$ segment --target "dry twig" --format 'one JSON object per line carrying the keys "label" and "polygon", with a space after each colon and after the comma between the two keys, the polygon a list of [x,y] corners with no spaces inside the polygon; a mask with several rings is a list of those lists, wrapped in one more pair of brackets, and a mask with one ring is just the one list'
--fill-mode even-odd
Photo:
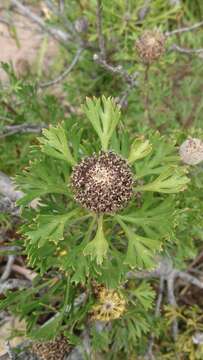
{"label": "dry twig", "polygon": [[43,128],[47,126],[44,124],[36,124],[22,123],[24,124],[14,125],[8,125],[4,127],[2,133],[0,133],[0,139],[18,133],[38,133],[36,134],[40,133]]}
{"label": "dry twig", "polygon": [[31,281],[35,280],[34,279],[37,275],[37,273],[31,270],[15,264],[13,264],[11,270],[12,270],[24,276],[27,280]]}
{"label": "dry twig", "polygon": [[194,25],[182,28],[173,30],[171,31],[165,32],[165,36],[167,37],[172,36],[177,34],[181,34],[186,32],[193,31],[203,26],[203,21],[200,22],[195,24]]}
{"label": "dry twig", "polygon": [[0,294],[4,294],[7,290],[19,289],[28,288],[26,287],[31,287],[31,282],[27,280],[15,279],[8,279],[8,280],[2,283],[2,285],[0,282]]}
{"label": "dry twig", "polygon": [[[160,277],[159,290],[158,295],[156,303],[155,312],[155,318],[159,317],[160,313],[161,306],[163,298],[164,288],[164,277],[162,276]],[[153,333],[150,337],[149,341],[148,348],[147,352],[145,356],[146,359],[154,359],[153,352],[154,338],[155,338]]]}
{"label": "dry twig", "polygon": [[3,196],[7,197],[12,201],[14,202],[22,197],[23,193],[20,191],[16,190],[16,187],[14,183],[8,176],[1,172],[0,173],[0,192]]}
{"label": "dry twig", "polygon": [[11,4],[14,5],[21,14],[27,17],[33,22],[37,24],[42,30],[46,32],[50,35],[55,39],[61,43],[64,47],[67,47],[67,42],[71,39],[71,35],[69,33],[65,32],[60,29],[51,27],[46,24],[43,19],[31,11],[28,7],[23,5],[19,0],[11,0]]}
{"label": "dry twig", "polygon": [[169,49],[169,51],[175,51],[185,54],[189,55],[194,54],[202,54],[203,52],[203,48],[195,49],[191,49],[180,47],[179,45],[175,44],[173,44]]}
{"label": "dry twig", "polygon": [[16,356],[14,352],[12,351],[9,341],[6,341],[5,343],[5,347],[6,349],[10,360],[16,360]]}
{"label": "dry twig", "polygon": [[[174,292],[174,286],[175,278],[177,274],[177,272],[176,270],[172,270],[167,280],[167,287],[168,301],[170,305],[174,308],[178,307],[177,306],[176,300]],[[177,319],[174,319],[172,325],[172,334],[174,341],[177,339],[178,331],[178,324]]]}
{"label": "dry twig", "polygon": [[2,283],[8,279],[11,273],[13,264],[15,260],[15,256],[13,255],[9,255],[8,258],[7,263],[4,270],[2,276],[1,274],[0,283]]}
{"label": "dry twig", "polygon": [[97,0],[96,17],[97,15],[97,30],[99,46],[101,57],[104,60],[106,58],[106,54],[105,43],[102,28],[102,0]]}
{"label": "dry twig", "polygon": [[[172,267],[172,263],[170,259],[164,258],[156,269],[150,272],[151,271],[132,272],[132,271],[127,274],[127,279],[134,279],[132,278],[142,279],[159,278],[166,281],[167,287],[167,291],[168,301],[171,306],[175,308],[177,306],[174,289],[175,282],[176,278],[180,278],[185,282],[193,285],[199,287],[197,288],[203,289],[203,284],[200,280],[186,272],[180,271]],[[176,318],[172,325],[172,333],[174,340],[177,338],[178,332],[178,323]],[[157,300],[159,305],[160,300],[163,297],[160,295],[159,301]],[[158,310],[159,312],[159,307],[157,304]]]}
{"label": "dry twig", "polygon": [[54,1],[49,0],[45,0],[45,3],[47,6],[56,17],[58,17],[59,21],[62,20],[64,26],[67,30],[67,31],[71,33],[71,35],[77,36],[76,32],[75,31],[74,27],[63,12],[64,10],[64,5],[65,7],[64,1],[60,1],[58,8],[57,8],[53,2]]}
{"label": "dry twig", "polygon": [[97,63],[106,70],[112,74],[120,76],[123,80],[129,84],[130,84],[134,83],[134,85],[137,85],[137,81],[136,84],[135,83],[135,79],[138,75],[138,72],[135,72],[132,76],[128,74],[128,72],[124,70],[122,66],[120,65],[114,66],[110,64],[109,64],[104,60],[97,54],[94,54],[93,58],[96,63]]}
{"label": "dry twig", "polygon": [[70,73],[79,60],[80,57],[83,51],[83,49],[81,48],[79,48],[76,53],[76,54],[68,68],[56,78],[47,82],[39,84],[40,89],[41,88],[44,88],[55,85],[64,80]]}
{"label": "dry twig", "polygon": [[151,0],[145,0],[143,6],[139,9],[138,13],[138,17],[139,21],[143,21],[146,16],[149,13],[150,9]]}

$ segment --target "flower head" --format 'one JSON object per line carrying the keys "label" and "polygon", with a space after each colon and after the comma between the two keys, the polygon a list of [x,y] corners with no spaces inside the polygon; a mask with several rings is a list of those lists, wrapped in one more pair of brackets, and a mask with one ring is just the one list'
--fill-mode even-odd
{"label": "flower head", "polygon": [[98,303],[93,306],[92,311],[92,319],[95,320],[105,321],[109,321],[120,318],[121,316],[124,312],[126,308],[126,302],[123,296],[116,291],[103,288],[99,291],[98,298]]}
{"label": "flower head", "polygon": [[66,354],[67,355],[70,351],[70,345],[69,345],[66,337],[62,336],[61,336],[56,339],[52,341],[40,342],[33,343],[32,350],[37,356],[40,360],[59,360],[64,359]]}
{"label": "flower head", "polygon": [[82,160],[73,170],[72,177],[72,184],[75,195],[75,200],[88,209],[97,213],[112,213],[124,207],[132,197],[133,189],[133,177],[129,166],[126,161],[118,155],[112,152],[101,152],[97,155],[95,154]]}
{"label": "flower head", "polygon": [[146,64],[150,64],[160,58],[163,53],[164,53],[165,49],[165,36],[160,32],[156,30],[152,31],[146,30],[142,35],[137,41],[136,43],[136,47],[138,54],[142,61]]}
{"label": "flower head", "polygon": [[195,165],[203,161],[203,143],[200,139],[194,138],[190,138],[185,141],[184,141],[180,147],[179,151],[181,159],[185,164],[191,165]]}

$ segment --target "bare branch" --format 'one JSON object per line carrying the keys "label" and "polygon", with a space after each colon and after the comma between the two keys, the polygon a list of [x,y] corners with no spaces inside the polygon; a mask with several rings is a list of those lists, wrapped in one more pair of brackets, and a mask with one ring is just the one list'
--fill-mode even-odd
{"label": "bare branch", "polygon": [[106,58],[106,54],[105,43],[102,28],[102,0],[97,0],[96,17],[97,15],[97,32],[99,44],[99,46],[101,57],[104,60]]}
{"label": "bare branch", "polygon": [[59,21],[62,20],[64,26],[67,30],[69,32],[72,34],[76,35],[75,32],[74,26],[72,24],[67,18],[64,14],[62,10],[62,6],[64,8],[65,3],[64,5],[63,1],[61,1],[58,8],[57,8],[53,2],[54,1],[49,0],[45,0],[45,2],[47,6],[52,12],[52,13],[58,17]]}
{"label": "bare branch", "polygon": [[9,123],[12,123],[14,121],[12,119],[2,115],[0,115],[0,120],[5,121]]}
{"label": "bare branch", "polygon": [[[138,75],[138,72],[135,72],[132,76],[128,74],[128,72],[123,69],[121,65],[114,66],[110,64],[109,64],[104,60],[97,54],[94,54],[93,59],[94,61],[104,68],[104,69],[113,74],[116,75],[120,76],[126,82],[130,84],[132,84],[132,82],[135,86],[135,79]],[[137,86],[137,83],[136,84]]]}
{"label": "bare branch", "polygon": [[60,82],[64,80],[70,73],[79,60],[80,57],[83,51],[82,47],[81,49],[80,47],[77,51],[75,56],[68,68],[56,78],[47,82],[39,84],[40,89],[41,88],[44,88],[55,85]]}
{"label": "bare branch", "polygon": [[0,212],[7,212],[14,216],[18,216],[19,214],[19,209],[16,205],[16,201],[22,197],[23,195],[24,194],[20,191],[16,190],[16,187],[14,183],[8,176],[1,172],[0,173],[0,194],[2,195],[0,198]]}
{"label": "bare branch", "polygon": [[167,32],[165,32],[165,36],[169,37],[170,36],[177,35],[175,34],[180,34],[186,32],[192,31],[198,29],[198,28],[203,26],[203,21],[200,22],[195,24],[191,26],[182,28]]}
{"label": "bare branch", "polygon": [[[169,304],[173,307],[176,308],[177,306],[176,300],[174,292],[174,282],[177,275],[177,271],[173,270],[175,271],[172,271],[168,279],[167,280],[168,299]],[[172,325],[172,333],[174,341],[177,339],[178,331],[178,324],[177,319],[174,319]]]}
{"label": "bare branch", "polygon": [[41,29],[49,34],[58,41],[64,46],[67,47],[67,42],[70,40],[71,36],[69,33],[65,32],[60,29],[51,27],[46,24],[42,18],[32,12],[28,7],[23,5],[19,0],[11,0],[11,4],[15,6],[18,9],[21,14],[27,17],[33,22],[37,24]]}
{"label": "bare branch", "polygon": [[[160,308],[160,304],[162,300],[162,295],[161,295],[163,288],[163,280],[166,280],[167,284],[167,289],[168,301],[171,306],[175,308],[177,305],[174,291],[174,287],[175,279],[178,278],[182,279],[185,282],[193,285],[203,289],[203,282],[191,275],[186,272],[180,271],[173,268],[171,260],[167,258],[163,258],[160,262],[158,267],[153,271],[146,271],[134,272],[132,271],[127,274],[127,279],[145,279],[156,278],[156,277],[160,278],[160,287],[161,289],[157,301],[155,313],[155,316],[158,316]],[[178,332],[178,324],[177,319],[174,319],[172,326],[172,332],[174,340],[177,338]],[[150,346],[147,354],[148,358],[152,359],[153,357],[150,351]],[[161,281],[162,278],[162,283]]]}
{"label": "bare branch", "polygon": [[174,44],[169,48],[169,51],[175,51],[185,54],[199,54],[203,53],[203,48],[193,49],[184,48],[179,46],[180,45]]}
{"label": "bare branch", "polygon": [[2,197],[4,196],[0,197],[0,213],[8,213],[14,216],[18,216],[19,214],[19,210],[16,206],[15,202],[10,199],[11,198],[6,197]]}
{"label": "bare branch", "polygon": [[10,275],[12,270],[12,266],[15,260],[15,256],[13,255],[9,255],[8,258],[8,260],[3,273],[0,279],[0,283],[2,283],[8,279]]}
{"label": "bare branch", "polygon": [[168,258],[164,258],[159,261],[158,265],[154,270],[150,271],[131,271],[127,273],[127,279],[143,279],[158,278],[163,277],[166,281],[169,276],[170,276],[172,270],[173,271],[174,270],[172,266],[172,261]]}
{"label": "bare branch", "polygon": [[14,125],[8,125],[3,128],[3,132],[1,133],[0,134],[0,139],[18,133],[30,133],[28,132],[35,133],[40,133],[45,126],[46,128],[46,125],[44,124],[36,124],[22,123],[24,124]]}
{"label": "bare branch", "polygon": [[[82,343],[74,348],[70,354],[64,359],[66,360],[83,360],[87,358],[90,359],[92,359],[92,351],[90,342],[89,327],[87,326],[82,333],[81,337]],[[106,323],[104,322],[96,321],[95,324],[96,331],[99,333],[103,331],[106,326]]]}
{"label": "bare branch", "polygon": [[65,8],[65,0],[59,0],[59,9],[60,13],[63,13]]}
{"label": "bare branch", "polygon": [[0,23],[2,23],[8,26],[9,27],[11,25],[9,21],[1,16],[0,17]]}
{"label": "bare branch", "polygon": [[15,253],[20,250],[22,249],[18,246],[6,246],[2,245],[1,247],[0,245],[0,255],[3,256],[1,255],[6,255],[11,253]]}
{"label": "bare branch", "polygon": [[19,199],[23,196],[23,193],[20,191],[16,190],[16,187],[14,183],[8,176],[1,172],[0,173],[0,193],[4,196],[8,197],[12,201],[14,202]]}
{"label": "bare branch", "polygon": [[17,273],[22,275],[28,280],[33,281],[34,279],[37,275],[37,273],[31,270],[15,264],[13,264],[11,268],[11,270],[12,270]]}
{"label": "bare branch", "polygon": [[17,289],[21,289],[29,287],[31,287],[31,282],[27,280],[15,279],[9,279],[1,284],[0,282],[0,294],[4,294],[7,290]]}
{"label": "bare branch", "polygon": [[5,347],[8,354],[10,360],[16,360],[16,357],[14,352],[12,351],[9,341],[6,341],[5,343]]}
{"label": "bare branch", "polygon": [[138,82],[137,78],[139,74],[139,72],[138,74],[137,72],[133,74],[132,77],[134,76],[134,82],[133,80],[130,84],[129,83],[127,87],[121,94],[118,98],[118,102],[122,109],[123,106],[124,107],[125,104],[127,100],[127,98],[132,90],[133,88],[138,86]]}
{"label": "bare branch", "polygon": [[181,0],[169,0],[169,4],[172,6],[179,6],[181,4]]}
{"label": "bare branch", "polygon": [[[163,298],[164,288],[164,278],[162,275],[160,278],[159,290],[157,299],[156,303],[155,312],[155,318],[156,318],[160,315],[160,311]],[[154,334],[152,334],[149,341],[147,353],[145,357],[147,360],[147,358],[152,359],[154,358],[152,350],[153,350],[154,340]]]}
{"label": "bare branch", "polygon": [[184,281],[200,288],[201,289],[203,289],[203,282],[202,282],[193,276],[185,272],[179,271],[177,273],[178,277],[182,279]]}
{"label": "bare branch", "polygon": [[148,123],[151,127],[155,127],[155,122],[152,117],[151,115],[150,106],[150,90],[149,86],[150,86],[149,78],[149,74],[150,66],[148,65],[145,66],[144,83],[144,94],[143,99],[144,105],[144,109],[146,116],[147,121]]}
{"label": "bare branch", "polygon": [[139,21],[145,20],[144,19],[149,12],[150,10],[150,6],[151,0],[145,0],[143,6],[139,9],[138,13],[138,17]]}
{"label": "bare branch", "polygon": [[[0,211],[12,213],[10,214],[13,215],[19,216],[20,212],[20,210],[16,203],[17,200],[23,197],[24,193],[21,191],[16,190],[16,186],[13,180],[8,177],[8,176],[1,172],[0,173],[0,193],[3,197],[0,197]],[[29,206],[34,209],[41,205],[40,204],[39,198],[36,198],[29,203]]]}
{"label": "bare branch", "polygon": [[126,278],[130,280],[131,279],[145,279],[158,278],[160,277],[160,273],[158,269],[157,269],[153,271],[129,271],[126,276]]}

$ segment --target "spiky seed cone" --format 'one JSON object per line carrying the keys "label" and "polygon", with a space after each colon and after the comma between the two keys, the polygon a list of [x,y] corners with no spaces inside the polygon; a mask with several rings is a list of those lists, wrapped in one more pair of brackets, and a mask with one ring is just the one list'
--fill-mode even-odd
{"label": "spiky seed cone", "polygon": [[179,152],[181,158],[184,163],[190,165],[195,165],[203,161],[203,143],[200,139],[194,138],[190,138],[185,141],[184,141],[180,147]]}
{"label": "spiky seed cone", "polygon": [[140,58],[145,64],[149,65],[160,58],[164,52],[165,50],[165,36],[160,32],[156,30],[152,31],[146,30],[137,41],[136,44],[136,49],[138,54]]}
{"label": "spiky seed cone", "polygon": [[43,342],[37,342],[32,345],[32,352],[37,355],[37,357],[41,360],[63,360],[68,353],[70,352],[71,348],[67,341],[67,339],[63,336],[59,336],[56,340]]}
{"label": "spiky seed cone", "polygon": [[91,316],[92,320],[107,321],[109,321],[117,319],[121,317],[124,312],[126,308],[126,302],[123,296],[114,290],[104,288],[99,291],[98,298],[98,303],[96,304],[92,307]]}
{"label": "spiky seed cone", "polygon": [[128,202],[132,196],[133,190],[133,179],[131,171],[126,161],[116,154],[112,152],[101,152],[98,155],[93,153],[93,156],[85,158],[74,168],[71,179],[76,201],[89,210],[98,213],[113,213],[124,207]]}

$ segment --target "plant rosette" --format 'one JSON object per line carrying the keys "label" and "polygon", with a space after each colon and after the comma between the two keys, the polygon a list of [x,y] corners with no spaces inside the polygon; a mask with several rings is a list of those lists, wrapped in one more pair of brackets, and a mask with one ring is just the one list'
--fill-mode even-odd
{"label": "plant rosette", "polygon": [[[116,286],[130,269],[152,269],[156,264],[156,256],[162,249],[166,240],[171,237],[174,228],[175,216],[175,194],[186,189],[189,180],[186,175],[187,169],[181,162],[174,143],[170,143],[157,132],[151,134],[149,140],[140,135],[132,140],[121,122],[121,115],[119,107],[113,99],[104,97],[100,98],[87,99],[83,109],[87,119],[92,125],[94,132],[84,120],[84,132],[79,121],[74,119],[43,131],[43,136],[39,138],[40,146],[33,149],[35,159],[18,179],[19,186],[26,195],[18,202],[29,214],[29,219],[22,231],[25,237],[25,245],[30,265],[43,274],[51,268],[57,268],[71,276],[71,281],[84,284],[88,278],[93,278],[109,286]],[[36,198],[40,200],[40,204],[35,211],[28,209],[28,204]],[[141,204],[138,204],[138,193],[141,197]]]}

